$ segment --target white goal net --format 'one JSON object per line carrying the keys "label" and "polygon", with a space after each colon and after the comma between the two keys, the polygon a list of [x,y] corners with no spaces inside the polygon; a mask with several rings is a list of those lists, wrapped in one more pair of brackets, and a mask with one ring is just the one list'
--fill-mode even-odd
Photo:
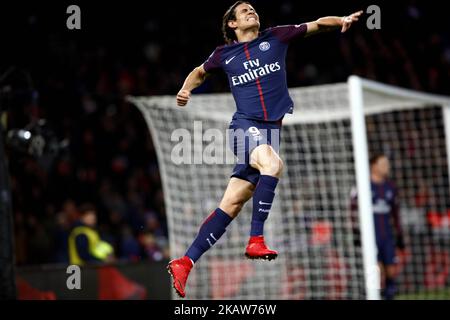
{"label": "white goal net", "polygon": [[[294,114],[285,116],[281,136],[281,154],[285,167],[265,229],[266,241],[280,254],[275,261],[250,261],[245,258],[244,253],[249,234],[252,202],[248,203],[228,228],[227,232],[196,264],[187,283],[187,299],[379,299],[376,253],[371,207],[367,160],[371,153],[385,152],[391,160],[392,178],[399,189],[402,223],[405,234],[406,250],[399,257],[399,298],[449,298],[450,242],[450,217],[448,159],[448,129],[450,99],[403,90],[352,77],[349,83],[345,83],[289,89],[295,105]],[[175,96],[133,97],[128,98],[142,111],[148,124],[157,152],[168,220],[171,254],[173,258],[182,256],[195,237],[202,222],[209,213],[217,207],[228,182],[233,166],[234,157],[229,149],[226,131],[235,108],[231,94],[194,94],[187,108],[176,107]],[[355,221],[350,209],[350,191],[355,185],[362,196],[359,203],[360,212]]]}

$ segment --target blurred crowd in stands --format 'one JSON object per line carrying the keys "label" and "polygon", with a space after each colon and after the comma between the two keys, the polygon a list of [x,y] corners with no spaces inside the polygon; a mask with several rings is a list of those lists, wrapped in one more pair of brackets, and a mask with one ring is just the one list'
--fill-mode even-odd
{"label": "blurred crowd in stands", "polygon": [[[125,100],[126,95],[175,95],[189,71],[204,62],[215,47],[223,43],[220,30],[222,15],[233,1],[204,2],[204,1],[145,7],[139,2],[127,5],[111,4],[108,10],[85,3],[81,6],[82,30],[67,30],[65,7],[57,4],[48,9],[37,6],[18,9],[4,22],[16,31],[1,38],[9,44],[0,63],[2,71],[12,64],[29,73],[39,98],[21,106],[21,114],[12,125],[19,127],[45,117],[57,136],[70,142],[69,147],[50,157],[37,158],[9,150],[13,197],[16,256],[18,265],[67,262],[67,239],[71,226],[78,218],[78,208],[85,203],[92,203],[97,208],[101,237],[114,245],[118,260],[136,261],[144,259],[159,260],[169,257],[166,213],[154,145],[145,122],[139,111]],[[288,86],[294,87],[344,81],[351,74],[411,89],[450,95],[450,29],[444,12],[433,3],[421,1],[396,1],[381,7],[381,30],[368,30],[364,19],[345,35],[336,32],[292,42],[287,59]],[[329,15],[344,15],[367,7],[370,3],[351,1],[346,4],[334,2],[284,1],[252,1],[262,20],[262,28],[283,24],[295,24]],[[228,84],[224,75],[216,75],[209,78],[196,92],[228,92]]]}

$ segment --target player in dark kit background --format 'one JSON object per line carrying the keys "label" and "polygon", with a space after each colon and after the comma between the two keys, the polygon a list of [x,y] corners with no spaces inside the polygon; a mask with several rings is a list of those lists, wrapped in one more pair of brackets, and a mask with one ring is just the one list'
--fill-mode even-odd
{"label": "player in dark kit background", "polygon": [[[390,163],[388,158],[383,154],[378,154],[371,157],[370,162],[370,172],[372,200],[377,251],[377,257],[380,269],[382,288],[382,295],[385,300],[393,300],[397,291],[396,284],[396,266],[397,262],[396,255],[396,249],[401,250],[405,249],[402,229],[400,223],[398,196],[398,192],[393,182],[389,180],[390,170]],[[357,195],[356,191],[352,191],[351,199],[352,205],[352,210],[356,213],[357,205]]]}
{"label": "player in dark kit background", "polygon": [[279,140],[279,132],[284,114],[293,112],[293,102],[289,95],[286,80],[285,62],[286,54],[290,41],[322,32],[340,29],[342,33],[348,30],[353,22],[357,21],[362,11],[343,17],[324,17],[312,22],[269,28],[261,32],[259,17],[252,5],[248,2],[238,1],[230,7],[224,15],[222,28],[227,45],[217,47],[205,63],[195,69],[189,74],[177,96],[177,105],[184,106],[188,103],[192,90],[202,84],[208,74],[216,70],[223,69],[228,77],[231,91],[235,100],[237,109],[230,124],[230,129],[235,132],[240,131],[246,132],[243,137],[233,136],[231,147],[238,159],[223,197],[219,205],[202,224],[197,236],[184,256],[169,263],[168,269],[173,279],[173,285],[179,296],[184,297],[187,278],[194,264],[225,232],[226,228],[237,215],[248,200],[253,196],[253,205],[250,235],[245,254],[249,259],[275,259],[279,253],[266,247],[263,234],[263,226],[271,208],[277,186],[283,167],[283,163],[278,154]]}
{"label": "player in dark kit background", "polygon": [[382,275],[381,279],[384,283],[383,294],[384,299],[390,300],[394,298],[396,291],[396,285],[395,281],[396,273],[396,248],[403,250],[404,246],[403,235],[400,223],[398,197],[397,190],[393,182],[388,179],[390,172],[390,166],[389,159],[383,154],[373,156],[370,160],[371,185],[373,206],[376,241],[378,252],[378,259]]}

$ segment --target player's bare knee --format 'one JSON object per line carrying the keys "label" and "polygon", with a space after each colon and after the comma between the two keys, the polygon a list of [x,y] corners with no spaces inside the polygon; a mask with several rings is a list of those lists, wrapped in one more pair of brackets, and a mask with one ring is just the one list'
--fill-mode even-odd
{"label": "player's bare knee", "polygon": [[386,277],[390,278],[394,278],[396,275],[396,269],[395,265],[390,265],[385,267],[386,271],[385,269]]}
{"label": "player's bare knee", "polygon": [[257,147],[251,155],[251,165],[255,168],[259,170],[263,175],[269,175],[271,176],[280,177],[283,170],[283,162],[278,155],[274,149],[269,145],[262,145]]}
{"label": "player's bare knee", "polygon": [[277,169],[276,176],[279,177],[280,177],[284,169],[284,162],[279,158],[278,157],[277,165]]}
{"label": "player's bare knee", "polygon": [[269,161],[261,163],[260,168],[260,170],[261,174],[279,177],[281,176],[284,166],[283,162],[280,158],[276,157],[272,157]]}

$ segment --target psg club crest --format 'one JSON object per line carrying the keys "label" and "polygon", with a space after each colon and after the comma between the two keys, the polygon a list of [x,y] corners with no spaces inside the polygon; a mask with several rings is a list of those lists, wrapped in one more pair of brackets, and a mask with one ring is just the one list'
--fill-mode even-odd
{"label": "psg club crest", "polygon": [[259,48],[261,51],[265,51],[269,50],[270,46],[269,42],[265,41],[261,43],[260,42]]}

